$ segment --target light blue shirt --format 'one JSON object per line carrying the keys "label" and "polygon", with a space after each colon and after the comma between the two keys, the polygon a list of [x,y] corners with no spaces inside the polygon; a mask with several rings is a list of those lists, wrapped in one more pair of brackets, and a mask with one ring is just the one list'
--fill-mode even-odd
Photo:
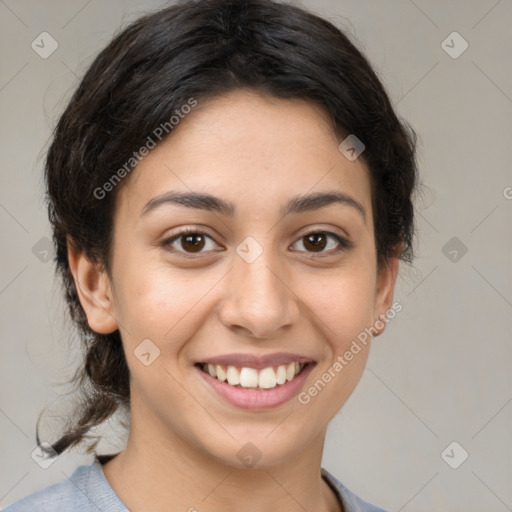
{"label": "light blue shirt", "polygon": [[[67,479],[24,497],[7,507],[3,512],[61,512],[65,511],[82,512],[129,512],[128,508],[124,505],[110,485],[103,472],[98,457],[95,457],[94,462],[89,465],[82,465],[76,468],[72,475]],[[326,470],[321,468],[322,477],[334,491],[342,505],[343,512],[386,512],[385,510],[363,500],[352,492]]]}

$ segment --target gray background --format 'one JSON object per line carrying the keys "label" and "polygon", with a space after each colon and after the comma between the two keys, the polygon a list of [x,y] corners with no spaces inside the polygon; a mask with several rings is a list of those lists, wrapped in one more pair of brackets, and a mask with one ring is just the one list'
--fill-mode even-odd
{"label": "gray background", "polygon": [[[417,256],[413,269],[403,264],[395,297],[404,308],[374,343],[368,364],[358,388],[329,426],[323,465],[355,492],[391,511],[512,511],[512,342],[510,333],[512,306],[512,187],[511,161],[512,107],[511,35],[512,7],[511,0],[372,0],[309,0],[302,3],[346,30],[370,59],[385,84],[399,115],[410,121],[419,134],[419,161],[424,187],[417,200],[418,235]],[[0,84],[2,179],[0,191],[0,218],[2,241],[0,278],[1,342],[1,466],[0,503],[5,506],[22,496],[68,477],[77,465],[93,461],[76,451],[62,455],[46,470],[33,462],[36,418],[45,405],[57,413],[69,398],[58,385],[67,381],[81,355],[69,324],[65,322],[59,282],[55,282],[46,246],[50,233],[43,201],[41,170],[50,132],[84,71],[117,30],[147,10],[164,5],[158,1],[70,1],[0,0],[1,75]],[[45,30],[58,42],[58,49],[45,60],[30,47],[33,40]],[[441,44],[454,30],[468,42],[469,48],[457,58],[450,57]],[[122,448],[124,439],[116,438],[114,422],[105,426],[104,452]],[[459,444],[444,458],[456,466],[465,450],[470,456],[455,470],[446,463],[441,454],[454,440]],[[59,420],[46,414],[45,431],[51,435]],[[460,41],[447,39],[452,52],[461,48]]]}

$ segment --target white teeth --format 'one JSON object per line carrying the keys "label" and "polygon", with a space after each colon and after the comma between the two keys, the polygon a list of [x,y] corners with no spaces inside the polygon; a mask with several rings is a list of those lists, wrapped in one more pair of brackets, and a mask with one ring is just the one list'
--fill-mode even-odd
{"label": "white teeth", "polygon": [[302,369],[305,365],[297,362],[293,362],[286,365],[279,365],[276,372],[273,367],[268,367],[259,371],[255,369],[247,367],[238,368],[234,366],[229,366],[226,368],[220,365],[206,364],[202,366],[203,370],[213,377],[223,382],[226,382],[231,385],[246,388],[272,389],[287,382],[292,380]]}
{"label": "white teeth", "polygon": [[288,377],[286,377],[288,381],[291,381],[293,378],[294,377],[296,368],[295,363],[294,364],[293,362],[288,365],[286,370],[287,376]]}
{"label": "white teeth", "polygon": [[258,384],[260,388],[267,389],[274,388],[277,382],[276,375],[273,368],[266,368],[260,371],[259,376]]}
{"label": "white teeth", "polygon": [[217,377],[218,379],[223,382],[227,380],[227,376],[226,373],[222,367],[223,366],[217,365],[215,366]]}
{"label": "white teeth", "polygon": [[232,366],[228,366],[227,371],[227,380],[230,385],[235,385],[240,384],[240,374],[236,367]]}
{"label": "white teeth", "polygon": [[240,374],[240,385],[243,387],[258,387],[258,371],[252,368],[242,367]]}
{"label": "white teeth", "polygon": [[280,365],[278,368],[276,375],[276,383],[280,385],[285,383],[287,379],[287,373],[286,368],[284,365]]}

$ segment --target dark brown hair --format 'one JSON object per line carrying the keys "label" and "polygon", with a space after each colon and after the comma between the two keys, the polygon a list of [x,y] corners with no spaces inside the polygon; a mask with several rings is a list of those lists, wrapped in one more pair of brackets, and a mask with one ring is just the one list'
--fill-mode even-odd
{"label": "dark brown hair", "polygon": [[[58,454],[86,439],[90,429],[101,424],[122,406],[129,410],[129,375],[119,331],[104,335],[91,331],[80,303],[68,262],[67,247],[68,239],[92,261],[109,273],[113,221],[116,193],[122,182],[109,193],[97,193],[130,159],[157,127],[165,123],[192,98],[200,103],[237,88],[246,87],[282,98],[301,98],[320,106],[329,114],[338,136],[354,134],[366,145],[362,157],[371,175],[374,231],[378,266],[386,265],[392,255],[410,263],[413,256],[412,243],[414,230],[412,197],[417,177],[415,132],[407,123],[397,118],[384,87],[368,61],[343,32],[331,23],[300,7],[272,0],[186,0],[139,18],[118,34],[99,54],[89,68],[58,122],[47,155],[45,170],[48,210],[56,252],[56,268],[62,279],[70,314],[84,344],[85,360],[72,378],[81,391],[80,400],[63,434],[52,446]],[[86,449],[91,453],[98,441]],[[36,440],[41,444],[37,427]],[[132,160],[130,169],[137,167]]]}

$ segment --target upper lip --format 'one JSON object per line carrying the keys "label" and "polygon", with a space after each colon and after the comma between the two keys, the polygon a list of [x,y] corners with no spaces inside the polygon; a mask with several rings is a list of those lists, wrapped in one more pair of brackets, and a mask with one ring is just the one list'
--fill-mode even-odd
{"label": "upper lip", "polygon": [[254,355],[239,353],[232,354],[227,354],[204,359],[200,361],[202,363],[225,366],[246,367],[257,369],[262,369],[273,366],[285,365],[293,362],[304,363],[310,363],[315,362],[311,359],[297,354],[289,353],[277,353],[261,355]]}

